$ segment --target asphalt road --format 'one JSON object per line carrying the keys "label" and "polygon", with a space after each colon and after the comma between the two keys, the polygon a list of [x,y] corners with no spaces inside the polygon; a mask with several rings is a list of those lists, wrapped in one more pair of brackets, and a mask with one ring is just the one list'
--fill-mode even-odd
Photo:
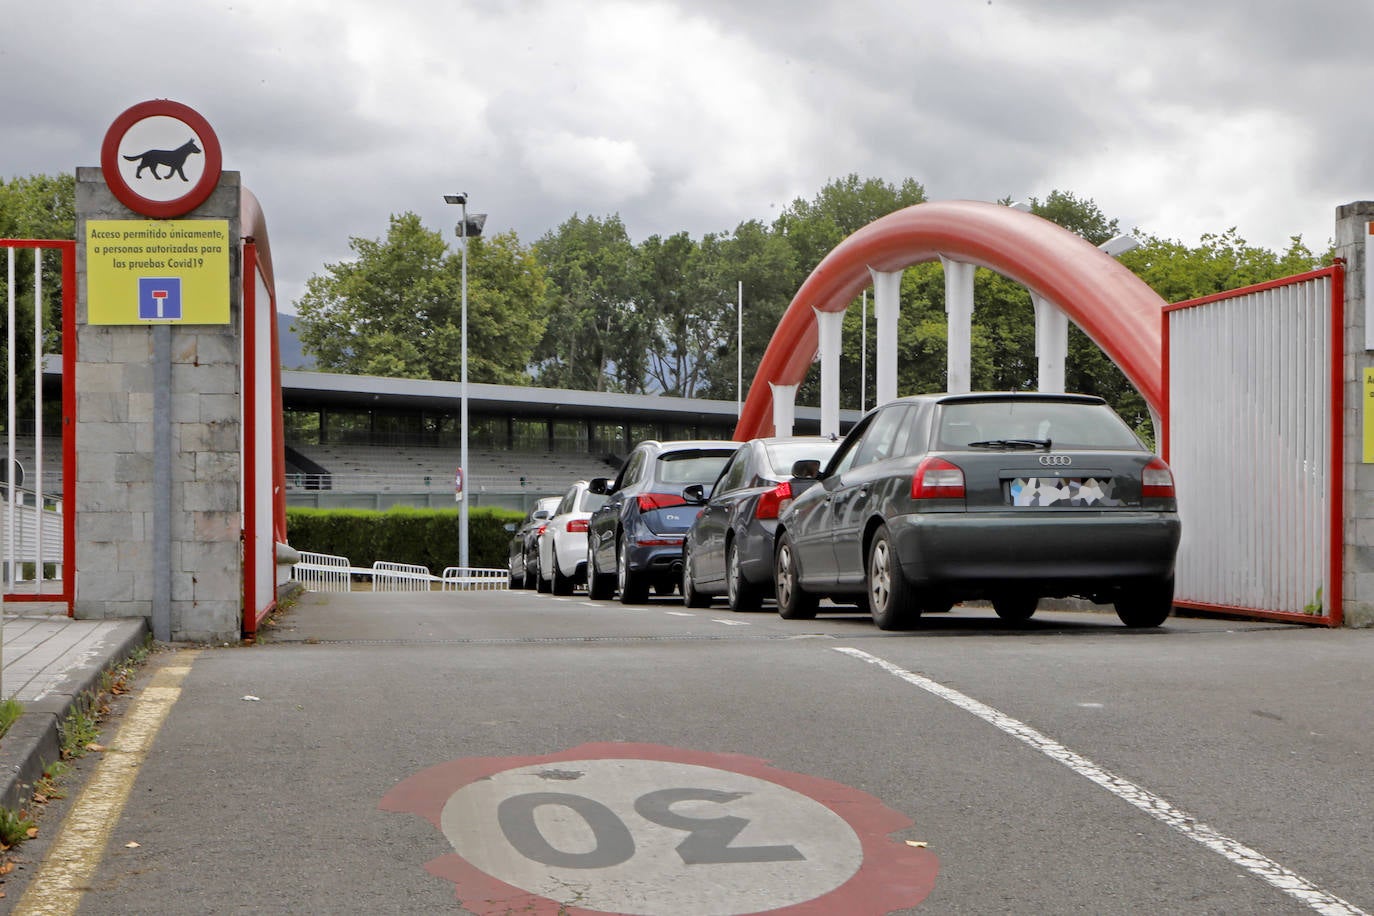
{"label": "asphalt road", "polygon": [[[1219,620],[1173,619],[1159,631],[1128,631],[1109,613],[1042,612],[1026,626],[1007,628],[987,609],[931,616],[918,631],[885,634],[855,615],[801,622],[658,599],[642,607],[516,592],[304,596],[260,645],[157,654],[101,738],[111,749],[84,761],[73,779],[99,786],[98,767],[114,761],[132,784],[122,810],[105,788],[51,811],[5,901],[16,912],[58,911],[37,895],[86,856],[90,871],[70,882],[80,913],[809,913],[1356,913],[1374,909],[1374,793],[1367,762],[1374,757],[1374,633]],[[94,819],[109,835],[93,852],[48,855],[80,831],[61,830],[102,799]],[[145,757],[116,730],[161,708]]]}

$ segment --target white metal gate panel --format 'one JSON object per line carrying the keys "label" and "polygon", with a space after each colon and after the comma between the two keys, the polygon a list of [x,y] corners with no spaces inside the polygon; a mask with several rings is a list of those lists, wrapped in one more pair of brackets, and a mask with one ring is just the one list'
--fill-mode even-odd
{"label": "white metal gate panel", "polygon": [[[75,247],[73,242],[0,239],[0,248],[4,253],[4,327],[8,379],[5,427],[0,461],[8,472],[0,486],[0,590],[5,601],[61,601],[72,607],[74,520],[64,509],[63,498],[70,498],[75,455],[72,429],[75,353]],[[54,328],[45,327],[45,315],[60,292],[43,278],[50,265],[60,264],[61,339],[63,346],[63,417],[61,430],[45,430],[43,389],[44,351]],[[32,378],[33,403],[20,404],[15,393],[20,378]],[[29,358],[19,365],[19,335],[24,335]],[[21,297],[31,300],[32,316],[22,316]],[[20,416],[27,411],[33,428],[20,429]],[[50,454],[49,443],[60,441],[59,454]],[[26,470],[22,487],[17,479],[20,464]],[[28,264],[20,266],[19,253],[24,251]],[[58,493],[48,489],[56,482]]]}
{"label": "white metal gate panel", "polygon": [[1300,617],[1330,623],[1339,612],[1341,487],[1339,433],[1341,386],[1333,376],[1341,364],[1340,273],[1335,268],[1169,307],[1166,317],[1167,458],[1174,472],[1183,529],[1176,572],[1176,604],[1270,617]]}

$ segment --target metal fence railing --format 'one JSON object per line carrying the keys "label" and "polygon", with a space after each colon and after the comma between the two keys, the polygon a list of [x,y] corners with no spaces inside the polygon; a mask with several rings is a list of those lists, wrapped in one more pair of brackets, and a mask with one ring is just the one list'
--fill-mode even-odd
{"label": "metal fence railing", "polygon": [[354,580],[367,580],[373,592],[420,592],[438,589],[444,591],[467,590],[503,590],[509,588],[509,572],[503,569],[447,567],[441,576],[433,576],[425,566],[376,560],[372,567],[355,567],[344,557],[304,551],[299,552],[300,559],[292,568],[292,577],[308,591],[321,592],[348,592],[354,590]]}

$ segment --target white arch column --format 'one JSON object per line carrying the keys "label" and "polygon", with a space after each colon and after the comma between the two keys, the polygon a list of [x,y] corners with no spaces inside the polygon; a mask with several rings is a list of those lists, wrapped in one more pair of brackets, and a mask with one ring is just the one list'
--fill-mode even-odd
{"label": "white arch column", "polygon": [[966,262],[955,261],[942,255],[940,259],[943,266],[945,279],[945,302],[947,314],[947,391],[951,393],[963,393],[971,390],[971,328],[974,300],[974,278],[976,265]]}
{"label": "white arch column", "polygon": [[1063,393],[1065,389],[1065,377],[1068,346],[1068,319],[1066,314],[1055,304],[1032,292],[1031,297],[1035,315],[1035,345],[1038,362],[1038,390],[1042,392]]}
{"label": "white arch column", "polygon": [[897,382],[898,320],[900,312],[900,285],[904,270],[892,272],[879,271],[869,267],[874,291],[874,312],[876,328],[875,407],[893,401],[897,396]]}
{"label": "white arch column", "polygon": [[825,436],[838,436],[840,403],[839,393],[840,381],[839,377],[840,353],[844,311],[824,312],[813,308],[817,324],[821,374],[821,402],[820,435]]}
{"label": "white arch column", "polygon": [[774,429],[774,435],[781,437],[793,435],[795,410],[795,401],[798,385],[781,385],[769,382],[772,395],[772,410]]}

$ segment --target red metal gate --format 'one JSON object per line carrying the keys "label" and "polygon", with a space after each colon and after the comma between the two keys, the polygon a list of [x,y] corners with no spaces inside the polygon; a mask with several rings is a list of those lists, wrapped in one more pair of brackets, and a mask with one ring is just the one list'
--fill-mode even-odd
{"label": "red metal gate", "polygon": [[[8,377],[4,467],[6,471],[0,492],[0,568],[3,572],[3,600],[7,602],[61,602],[69,616],[73,613],[75,573],[75,513],[68,508],[75,493],[76,246],[74,241],[0,239],[0,249],[5,251],[6,348]],[[61,428],[55,431],[44,429],[44,369],[54,343],[60,343],[61,377]],[[57,329],[45,322],[45,252],[55,251],[60,259],[61,318]],[[25,377],[33,378],[33,435],[21,435],[16,386]],[[21,320],[22,274],[16,269],[23,251],[32,252],[32,322]],[[44,446],[59,438],[60,470],[48,472]],[[19,334],[31,335],[30,355],[21,366],[18,353]],[[22,482],[18,481],[21,452],[32,467]],[[50,332],[60,331],[55,341]]]}

